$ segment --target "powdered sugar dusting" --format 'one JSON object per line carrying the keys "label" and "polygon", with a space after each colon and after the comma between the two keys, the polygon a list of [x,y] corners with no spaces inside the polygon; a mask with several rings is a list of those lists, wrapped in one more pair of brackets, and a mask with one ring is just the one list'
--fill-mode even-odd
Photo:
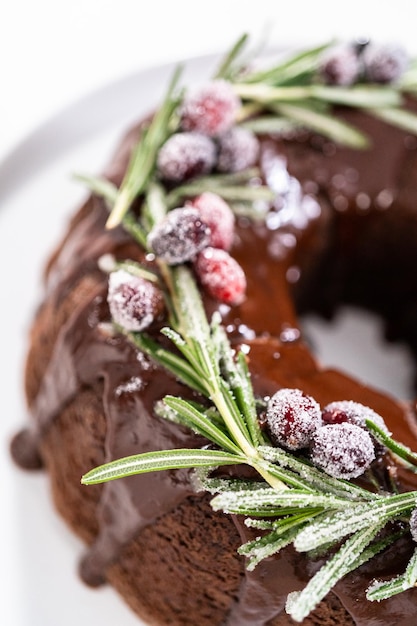
{"label": "powdered sugar dusting", "polygon": [[313,463],[335,478],[348,479],[358,477],[367,469],[375,457],[374,446],[369,433],[358,426],[350,423],[346,422],[338,424],[330,424],[319,427],[313,437],[311,448],[311,458]]}
{"label": "powdered sugar dusting", "polygon": [[218,138],[219,149],[217,165],[218,170],[224,172],[237,172],[245,169],[255,164],[258,158],[260,149],[259,142],[255,134],[250,130],[237,126],[235,126]]}
{"label": "powdered sugar dusting", "polygon": [[412,512],[411,514],[409,523],[410,527],[411,535],[414,541],[417,543],[417,508],[415,508]]}
{"label": "powdered sugar dusting", "polygon": [[195,267],[196,272],[201,283],[207,292],[216,299],[227,304],[232,304],[236,305],[242,303],[246,289],[246,278],[242,269],[235,259],[224,250],[208,247],[199,254],[196,260]]}
{"label": "powdered sugar dusting", "polygon": [[189,207],[180,207],[169,212],[164,219],[153,228],[149,234],[147,240],[148,244],[155,254],[171,265],[182,263],[191,260],[204,248],[209,244],[211,231],[209,227],[201,218],[199,213],[196,209]]}
{"label": "powdered sugar dusting", "polygon": [[371,43],[364,49],[363,58],[364,71],[368,80],[377,83],[389,83],[397,81],[401,76],[407,67],[409,60],[407,53],[401,46],[394,44],[387,44]]}
{"label": "powdered sugar dusting", "polygon": [[142,380],[138,376],[134,376],[124,383],[121,383],[115,390],[115,395],[119,397],[125,394],[133,393],[141,390],[144,384]]}
{"label": "powdered sugar dusting", "polygon": [[240,106],[240,99],[236,96],[230,83],[224,80],[215,80],[189,92],[185,97],[180,111],[182,128],[187,131],[196,131],[209,136],[214,136],[224,132],[234,124],[237,112]]}
{"label": "powdered sugar dusting", "polygon": [[323,80],[328,84],[343,86],[348,86],[352,84],[357,80],[360,70],[360,65],[358,56],[353,46],[344,44],[338,44],[329,49],[323,54],[320,65],[320,74]]}
{"label": "powdered sugar dusting", "polygon": [[204,192],[190,201],[189,205],[198,210],[203,221],[209,226],[211,231],[210,240],[210,246],[217,248],[221,248],[227,250],[233,245],[235,218],[233,213],[229,206],[221,197],[214,193],[210,192]]}
{"label": "powdered sugar dusting", "polygon": [[141,331],[151,325],[157,316],[161,314],[164,307],[164,303],[162,293],[156,286],[140,277],[134,276],[123,270],[119,270],[109,275],[108,303],[113,320],[116,324],[129,331]]}
{"label": "powdered sugar dusting", "polygon": [[303,393],[300,389],[284,388],[275,393],[268,402],[266,416],[267,423],[271,434],[271,438],[279,444],[291,450],[308,447],[312,437],[316,431],[322,424],[320,406],[313,398]]}
{"label": "powdered sugar dusting", "polygon": [[368,419],[372,421],[384,431],[385,433],[390,434],[390,433],[382,417],[369,407],[357,402],[348,400],[343,400],[339,401],[335,401],[325,406],[323,410],[323,421],[327,423],[341,423],[346,421],[366,429],[366,420]]}
{"label": "powdered sugar dusting", "polygon": [[216,161],[216,149],[213,141],[208,137],[198,133],[178,133],[171,136],[160,149],[157,160],[157,166],[160,176],[169,181],[176,182],[180,182],[196,176],[209,173]]}

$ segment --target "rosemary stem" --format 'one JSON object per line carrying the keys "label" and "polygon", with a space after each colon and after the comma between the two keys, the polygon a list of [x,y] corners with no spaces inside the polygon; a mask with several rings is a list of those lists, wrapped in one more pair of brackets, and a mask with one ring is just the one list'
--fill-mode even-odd
{"label": "rosemary stem", "polygon": [[268,102],[272,100],[301,100],[308,97],[311,97],[311,89],[308,87],[273,87],[261,83],[251,84],[233,84],[233,86],[235,93],[244,99],[252,99],[258,102]]}
{"label": "rosemary stem", "polygon": [[125,214],[129,208],[131,203],[133,199],[130,192],[128,188],[120,190],[111,213],[106,223],[106,228],[111,229],[117,226],[122,220]]}
{"label": "rosemary stem", "polygon": [[255,448],[247,439],[231,415],[228,407],[222,392],[216,384],[210,396],[212,401],[215,405],[223,419],[236,444],[240,447],[242,451],[249,460],[253,459],[259,456]]}
{"label": "rosemary stem", "polygon": [[277,490],[281,491],[284,489],[288,489],[290,488],[281,481],[281,480],[274,476],[267,470],[265,469],[255,461],[251,463],[252,467],[259,473],[270,486]]}
{"label": "rosemary stem", "polygon": [[221,390],[217,389],[211,395],[211,399],[217,408],[234,440],[245,455],[248,463],[259,473],[270,486],[277,490],[287,489],[288,487],[278,478],[270,473],[263,465],[263,461],[255,447],[248,441],[234,420],[230,413]]}

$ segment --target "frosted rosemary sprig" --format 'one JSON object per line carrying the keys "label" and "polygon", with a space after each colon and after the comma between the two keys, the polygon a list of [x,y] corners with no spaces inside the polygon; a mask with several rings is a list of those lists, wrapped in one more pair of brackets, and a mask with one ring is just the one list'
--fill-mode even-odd
{"label": "frosted rosemary sprig", "polygon": [[338,581],[351,571],[374,556],[384,545],[367,550],[368,546],[375,538],[384,523],[368,524],[367,527],[349,538],[333,557],[331,557],[301,592],[294,592],[288,595],[286,611],[295,621],[300,622],[308,615],[327,594]]}
{"label": "frosted rosemary sprig", "polygon": [[271,488],[267,488],[260,490],[247,492],[243,490],[238,492],[224,492],[215,497],[212,501],[212,505],[215,510],[222,510],[228,513],[251,515],[255,514],[260,517],[280,517],[282,507],[286,510],[290,507],[295,509],[316,508],[322,508],[325,512],[341,509],[343,510],[346,506],[346,500],[318,492],[314,492],[308,489],[292,489],[279,492]]}
{"label": "frosted rosemary sprig", "polygon": [[392,454],[401,462],[414,472],[417,472],[417,454],[413,452],[410,448],[398,442],[391,437],[375,423],[368,419],[366,421],[367,427],[381,444],[391,451]]}
{"label": "frosted rosemary sprig", "polygon": [[196,449],[191,450],[173,449],[139,454],[113,461],[92,470],[85,475],[82,480],[83,484],[96,484],[128,476],[170,469],[205,467],[215,467],[234,464],[244,463],[245,459],[241,456],[234,454],[229,454],[220,450]]}
{"label": "frosted rosemary sprig", "polygon": [[358,108],[373,108],[398,106],[402,100],[396,90],[390,87],[372,86],[356,86],[348,88],[316,84],[303,86],[274,86],[263,83],[254,83],[250,84],[240,83],[234,85],[235,92],[243,99],[263,104],[282,102],[297,102],[309,100],[331,104],[343,105]]}
{"label": "frosted rosemary sprig", "polygon": [[298,474],[310,487],[339,497],[343,497],[349,500],[373,500],[381,497],[376,494],[366,490],[348,481],[340,479],[335,479],[313,466],[307,459],[301,457],[297,458],[292,454],[280,448],[268,446],[263,446],[258,449],[263,457],[267,460],[277,464],[281,467],[290,469]]}
{"label": "frosted rosemary sprig", "polygon": [[[366,148],[370,142],[364,133],[334,115],[334,105],[361,109],[372,115],[417,135],[417,116],[403,107],[403,93],[413,93],[413,71],[405,72],[403,79],[391,85],[359,83],[349,87],[326,85],[320,80],[319,71],[321,56],[331,43],[293,54],[267,69],[248,71],[247,35],[243,35],[225,56],[215,76],[229,81],[242,101],[236,122],[243,125],[257,133],[281,133],[293,128],[303,127],[319,133],[338,143],[359,149]],[[104,197],[111,210],[107,223],[107,228],[113,228],[122,222],[136,197],[145,192],[155,173],[158,150],[173,132],[179,129],[178,107],[182,99],[178,86],[180,68],[175,72],[164,100],[147,128],[142,131],[142,138],[134,151],[120,188],[99,177],[77,175],[92,191]],[[236,183],[231,175],[229,185],[225,176],[214,175],[188,182],[172,190],[168,197],[169,208],[188,195],[196,195],[202,191],[214,191],[232,203],[252,203],[259,200],[268,203],[274,196],[265,185],[247,185]]]}
{"label": "frosted rosemary sprig", "polygon": [[106,225],[109,228],[113,228],[119,224],[129,209],[134,199],[144,191],[154,170],[158,151],[175,127],[172,127],[174,114],[180,101],[180,96],[176,94],[181,68],[177,69],[171,81],[164,101],[157,111],[149,125],[143,132],[141,140],[137,145],[134,151],[122,183],[115,199],[114,204]]}
{"label": "frosted rosemary sprig", "polygon": [[[339,143],[356,148],[364,148],[370,145],[365,134],[342,120],[335,118],[333,105],[358,108],[393,125],[415,134],[417,130],[417,118],[415,114],[404,109],[404,94],[416,94],[417,75],[415,62],[411,62],[401,78],[389,85],[361,82],[360,76],[357,83],[348,87],[324,84],[320,74],[320,68],[324,53],[336,42],[331,42],[286,56],[280,61],[264,69],[247,70],[243,55],[245,40],[239,46],[233,59],[234,65],[234,73],[224,75],[233,83],[235,91],[243,100],[242,114],[238,117],[240,121],[253,117],[249,123],[256,132],[278,132],[282,121],[299,125],[320,133]],[[238,71],[239,55],[242,54],[240,71]]]}
{"label": "frosted rosemary sprig", "polygon": [[322,55],[334,42],[330,41],[320,45],[294,54],[284,58],[282,61],[265,69],[255,70],[249,73],[243,73],[241,76],[241,82],[250,83],[264,83],[274,85],[304,84],[310,80],[311,75],[316,73],[319,62]]}
{"label": "frosted rosemary sprig", "polygon": [[230,202],[248,202],[252,203],[258,201],[271,202],[275,196],[273,192],[268,186],[261,184],[248,184],[253,180],[258,179],[262,176],[259,168],[249,168],[240,172],[231,174],[215,174],[198,178],[189,182],[176,187],[167,194],[166,201],[169,209],[179,205],[177,204],[186,197],[195,196],[205,191],[210,191],[215,193]]}
{"label": "frosted rosemary sprig", "polygon": [[110,211],[117,199],[118,191],[116,186],[107,179],[82,173],[74,173],[74,179],[80,182],[90,190],[90,191],[104,199]]}
{"label": "frosted rosemary sprig", "polygon": [[[247,557],[247,569],[252,572],[258,564],[266,558],[275,554],[293,542],[300,528],[306,524],[318,514],[323,509],[310,507],[300,512],[299,511],[289,512],[287,517],[276,521],[270,522],[271,532],[265,535],[259,537],[242,545],[238,550],[239,554]],[[260,525],[256,526],[255,521],[250,519],[249,526],[267,529],[265,521]]]}
{"label": "frosted rosemary sprig", "polygon": [[382,601],[409,589],[416,587],[417,583],[417,548],[411,558],[404,573],[388,581],[374,581],[368,588],[366,596],[369,601]]}
{"label": "frosted rosemary sprig", "polygon": [[229,80],[241,71],[242,62],[239,57],[242,53],[249,39],[248,34],[244,33],[224,56],[213,78],[221,78]]}
{"label": "frosted rosemary sprig", "polygon": [[385,524],[404,515],[410,514],[417,502],[417,492],[408,492],[404,494],[390,495],[371,502],[359,503],[349,503],[344,510],[338,511],[315,521],[309,526],[308,531],[301,531],[294,544],[297,550],[305,552],[315,549],[324,543],[341,540],[348,535],[367,527],[371,523],[381,523]]}

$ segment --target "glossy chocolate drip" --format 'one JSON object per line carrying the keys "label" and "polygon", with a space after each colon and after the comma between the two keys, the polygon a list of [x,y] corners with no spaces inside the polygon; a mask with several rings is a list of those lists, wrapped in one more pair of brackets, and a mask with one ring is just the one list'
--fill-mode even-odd
{"label": "glossy chocolate drip", "polygon": [[[228,617],[227,626],[264,626],[284,610],[288,593],[295,590],[301,582],[296,570],[296,562],[293,552],[291,555],[289,550],[282,550],[279,554],[265,559],[258,565],[254,571],[245,571],[245,577],[241,586],[238,601],[232,609]],[[234,516],[234,521],[240,537],[242,544],[256,538],[256,533],[245,526],[242,518]]]}
{"label": "glossy chocolate drip", "polygon": [[[368,128],[375,140],[375,150],[363,153],[338,149],[333,144],[314,138],[277,144],[268,139],[263,143],[262,162],[266,179],[280,195],[280,201],[265,224],[239,220],[233,254],[244,268],[248,282],[248,297],[240,308],[218,307],[232,341],[245,342],[256,395],[263,397],[284,386],[299,387],[322,403],[348,398],[370,406],[382,415],[398,439],[415,448],[416,437],[410,424],[413,419],[411,409],[337,371],[321,369],[301,339],[292,292],[300,309],[314,308],[326,312],[342,299],[369,305],[367,291],[375,261],[385,266],[380,248],[390,238],[378,231],[362,288],[356,289],[349,267],[351,256],[354,264],[364,259],[377,224],[389,224],[390,198],[397,198],[396,211],[404,231],[417,222],[409,210],[417,201],[403,180],[408,196],[398,205],[404,163],[416,158],[414,148],[404,134],[357,115],[354,120]],[[83,387],[94,387],[98,380],[104,380],[102,403],[107,425],[104,456],[108,460],[151,450],[202,445],[200,440],[180,427],[154,416],[154,403],[168,393],[188,397],[191,393],[129,345],[124,338],[106,335],[101,324],[110,320],[105,302],[106,278],[97,270],[97,258],[104,253],[122,254],[130,239],[122,230],[104,231],[106,212],[101,202],[90,200],[83,218],[77,222],[49,268],[46,296],[58,304],[86,272],[95,276],[95,288],[69,318],[60,332],[33,408],[34,424],[29,434],[16,438],[13,450],[17,461],[26,467],[40,458],[35,447],[63,406]],[[192,493],[188,472],[161,472],[108,483],[104,487],[98,513],[100,532],[82,563],[82,577],[92,585],[104,581],[108,565],[117,561],[121,550],[140,530],[171,510]],[[242,583],[239,601],[230,613],[229,626],[263,626],[282,611],[288,591],[301,589],[308,578],[304,558],[289,550],[260,564]],[[364,601],[364,591],[374,574],[372,565],[349,576],[337,586],[335,592],[358,626],[387,625],[386,616],[396,624],[407,624],[416,607],[411,591],[379,604]],[[416,291],[402,285],[409,283],[414,271],[406,263],[416,258],[415,244],[405,251],[398,270],[406,274],[400,287],[408,307],[417,306]],[[124,145],[110,170],[113,180],[120,181],[127,157]],[[384,574],[396,573],[395,549],[384,556]],[[249,535],[241,520],[235,520],[242,541]],[[392,322],[392,307],[381,304],[383,314]],[[416,478],[403,478],[407,488],[416,488]],[[406,338],[414,345],[411,324],[405,328]],[[210,314],[218,305],[206,299],[206,309]],[[362,232],[364,225],[367,240],[349,235]],[[334,272],[326,265],[333,256],[336,260]],[[401,548],[406,556],[411,548],[406,540]],[[286,176],[285,165],[301,182]],[[377,285],[378,305],[383,290]],[[141,251],[128,255],[143,258]],[[319,205],[309,192],[316,193]]]}

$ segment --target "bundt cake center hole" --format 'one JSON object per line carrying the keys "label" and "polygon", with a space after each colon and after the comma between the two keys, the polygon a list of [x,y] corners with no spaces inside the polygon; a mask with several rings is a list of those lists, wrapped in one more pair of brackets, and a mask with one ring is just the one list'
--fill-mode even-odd
{"label": "bundt cake center hole", "polygon": [[382,390],[399,399],[412,399],[415,394],[413,387],[413,371],[415,367],[410,348],[404,342],[389,342],[384,339],[384,327],[382,318],[375,313],[353,306],[344,305],[339,307],[330,321],[313,313],[301,315],[300,323],[305,338],[319,362],[325,367],[336,368],[377,389]]}

